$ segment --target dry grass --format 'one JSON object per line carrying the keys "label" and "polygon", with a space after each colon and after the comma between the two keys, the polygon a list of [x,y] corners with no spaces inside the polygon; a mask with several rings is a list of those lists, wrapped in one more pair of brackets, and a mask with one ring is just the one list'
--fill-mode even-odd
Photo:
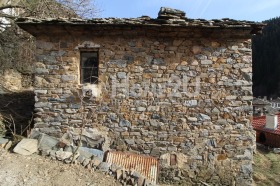
{"label": "dry grass", "polygon": [[253,165],[254,171],[254,180],[257,186],[271,186],[280,185],[280,154],[276,154],[271,151],[270,151],[263,149],[258,149],[255,155],[254,156],[254,167]]}

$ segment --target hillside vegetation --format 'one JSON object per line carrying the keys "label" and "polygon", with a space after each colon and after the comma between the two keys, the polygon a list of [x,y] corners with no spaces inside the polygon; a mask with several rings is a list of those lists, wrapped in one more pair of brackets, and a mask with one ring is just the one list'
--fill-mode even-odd
{"label": "hillside vegetation", "polygon": [[271,186],[280,185],[280,154],[276,154],[270,151],[262,149],[258,149],[255,155],[254,156],[254,163],[253,167],[254,173],[253,177],[256,185],[259,186]]}

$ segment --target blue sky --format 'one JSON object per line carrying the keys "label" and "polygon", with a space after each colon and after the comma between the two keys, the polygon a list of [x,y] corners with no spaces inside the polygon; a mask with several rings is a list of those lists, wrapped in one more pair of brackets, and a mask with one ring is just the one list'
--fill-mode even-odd
{"label": "blue sky", "polygon": [[275,17],[280,16],[280,0],[95,0],[97,6],[101,11],[98,17],[111,17],[130,18],[134,18],[139,17],[143,15],[147,15],[155,19],[160,8],[161,7],[169,7],[182,10],[186,12],[187,17],[192,18],[216,19],[225,18],[230,18],[240,20],[263,21]]}

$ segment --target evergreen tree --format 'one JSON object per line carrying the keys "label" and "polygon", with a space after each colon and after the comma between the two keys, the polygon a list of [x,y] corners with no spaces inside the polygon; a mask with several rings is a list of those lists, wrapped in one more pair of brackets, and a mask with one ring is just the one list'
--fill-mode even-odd
{"label": "evergreen tree", "polygon": [[254,36],[252,42],[253,40],[252,50],[253,48],[253,91],[255,97],[261,96],[276,97],[280,97],[280,18],[279,17],[264,21],[267,25],[264,29],[262,35]]}

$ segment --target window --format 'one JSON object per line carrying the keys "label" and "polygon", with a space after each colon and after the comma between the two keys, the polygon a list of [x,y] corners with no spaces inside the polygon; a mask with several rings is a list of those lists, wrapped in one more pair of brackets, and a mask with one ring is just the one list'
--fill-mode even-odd
{"label": "window", "polygon": [[86,83],[97,84],[98,82],[98,62],[99,64],[98,55],[98,51],[81,51],[80,54],[80,80],[82,84]]}

